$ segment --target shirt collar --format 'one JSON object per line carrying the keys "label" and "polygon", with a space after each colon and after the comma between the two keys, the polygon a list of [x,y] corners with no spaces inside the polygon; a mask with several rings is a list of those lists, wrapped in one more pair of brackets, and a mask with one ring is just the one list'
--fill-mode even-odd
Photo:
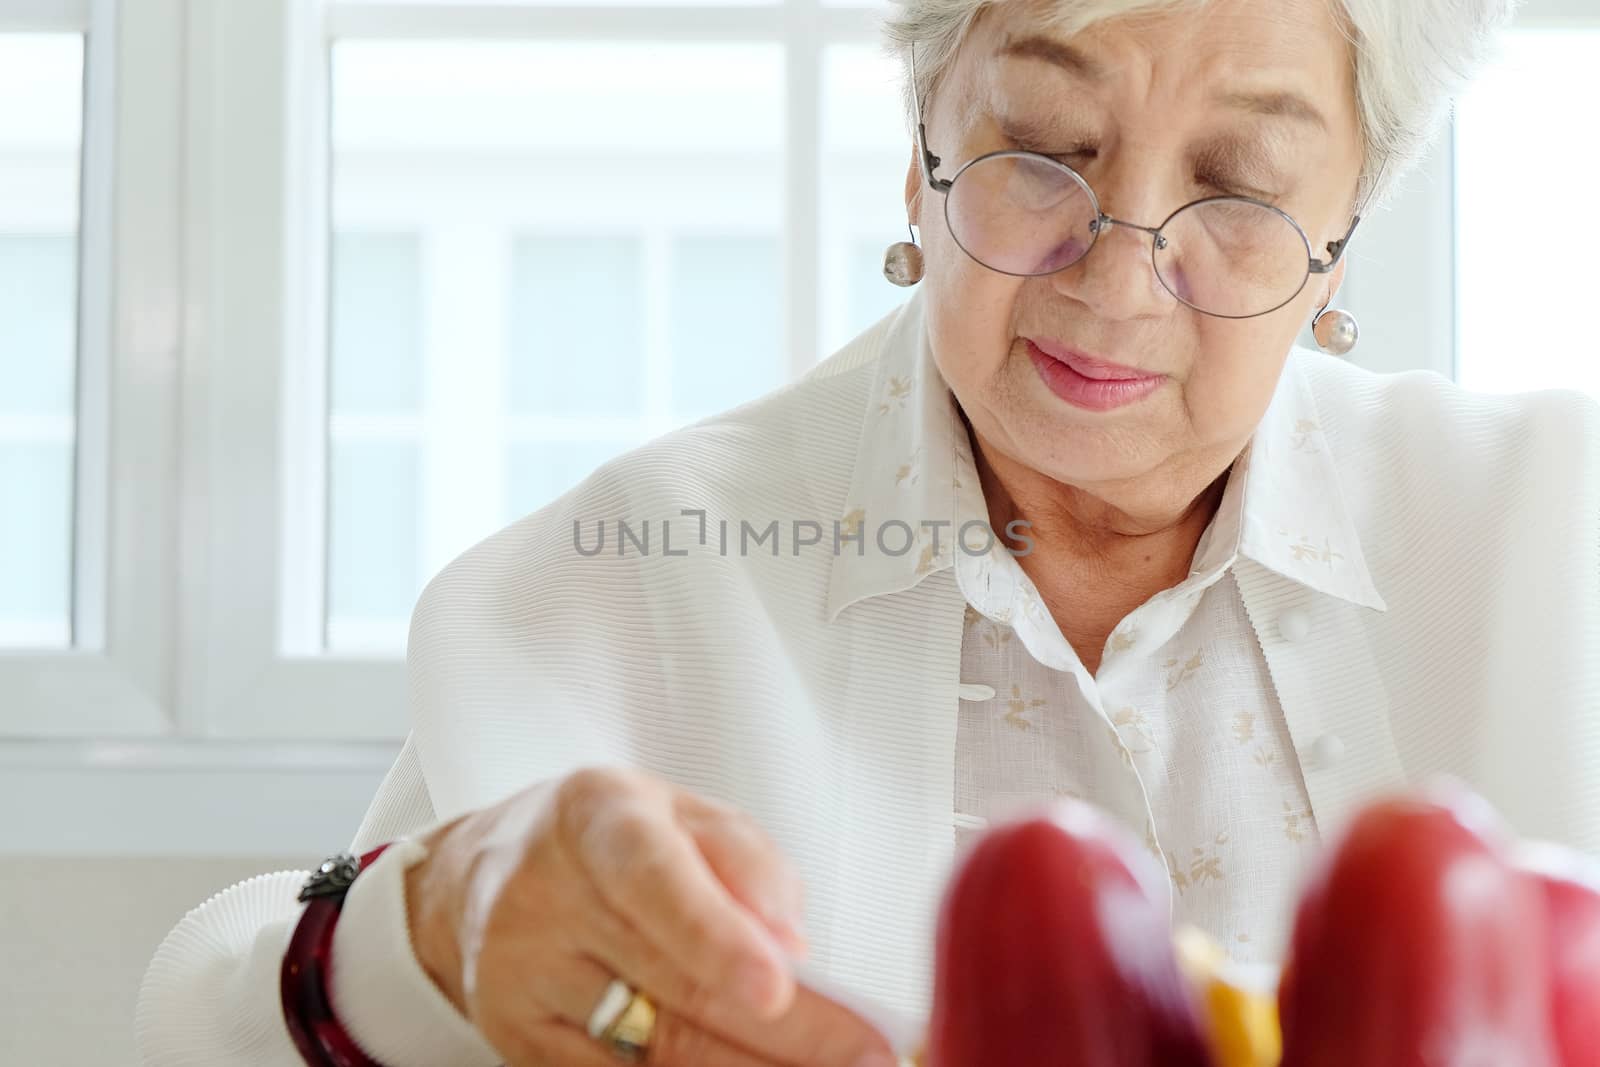
{"label": "shirt collar", "polygon": [[1374,585],[1342,485],[1335,456],[1326,441],[1304,362],[1332,357],[1297,347],[1290,352],[1273,397],[1247,449],[1234,466],[1243,481],[1236,552],[1273,571],[1312,590],[1373,610],[1386,611],[1388,607]]}
{"label": "shirt collar", "polygon": [[[923,290],[918,289],[896,314],[877,360],[841,525],[842,537],[832,565],[827,608],[829,620],[858,600],[912,588],[928,575],[952,566],[954,542],[965,523],[988,524],[965,426],[927,346]],[[1192,574],[1225,568],[1242,555],[1309,589],[1378,611],[1386,607],[1373,585],[1300,360],[1326,357],[1296,349],[1290,354],[1272,400],[1248,446],[1234,464],[1221,506],[1197,548]],[[988,537],[974,528],[966,540],[976,551]]]}
{"label": "shirt collar", "polygon": [[926,575],[951,566],[951,535],[957,515],[956,449],[968,447],[967,436],[953,397],[932,360],[925,333],[924,290],[918,288],[896,314],[883,341],[863,419],[851,484],[840,523],[844,534],[858,539],[839,544],[831,569],[827,612],[830,620],[850,604],[865,598],[912,588]]}

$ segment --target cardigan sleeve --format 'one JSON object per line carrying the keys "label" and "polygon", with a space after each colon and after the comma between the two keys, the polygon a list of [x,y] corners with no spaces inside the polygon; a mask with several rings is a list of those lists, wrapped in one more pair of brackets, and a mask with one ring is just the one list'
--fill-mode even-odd
{"label": "cardigan sleeve", "polygon": [[[302,907],[295,897],[308,872],[286,871],[256,876],[221,892],[187,914],[161,943],[145,975],[138,998],[136,1032],[141,1062],[156,1067],[302,1064],[282,1020],[278,988],[281,960]],[[471,1066],[500,1064],[500,1057],[432,983],[411,951],[404,898],[405,870],[426,853],[418,842],[406,839],[384,853],[352,886],[335,933],[329,998],[349,1033],[373,1058],[391,1067],[460,1064]],[[413,739],[409,737],[363,820],[351,850],[359,854],[385,842],[418,835],[437,820]]]}

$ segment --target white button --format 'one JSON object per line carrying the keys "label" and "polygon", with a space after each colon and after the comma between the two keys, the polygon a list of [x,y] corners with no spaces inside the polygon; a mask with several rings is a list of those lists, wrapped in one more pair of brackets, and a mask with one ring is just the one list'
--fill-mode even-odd
{"label": "white button", "polygon": [[1311,751],[1312,760],[1315,766],[1321,768],[1328,768],[1338,763],[1345,753],[1346,747],[1342,739],[1336,735],[1329,733],[1321,736],[1313,743]]}
{"label": "white button", "polygon": [[1297,609],[1292,609],[1283,613],[1278,620],[1278,626],[1280,634],[1285,640],[1292,642],[1301,642],[1310,634],[1310,620],[1304,611]]}
{"label": "white button", "polygon": [[967,701],[986,701],[994,698],[995,690],[987,685],[972,683],[963,683],[958,686],[959,699]]}

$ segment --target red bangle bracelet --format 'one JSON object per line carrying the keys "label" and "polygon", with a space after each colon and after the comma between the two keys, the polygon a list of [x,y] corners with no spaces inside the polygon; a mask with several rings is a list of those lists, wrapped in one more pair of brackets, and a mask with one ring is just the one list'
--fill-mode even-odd
{"label": "red bangle bracelet", "polygon": [[386,843],[357,859],[347,853],[327,860],[310,878],[298,897],[307,905],[299,919],[284,958],[280,974],[280,993],[284,1017],[290,1036],[305,1062],[312,1067],[382,1067],[359,1047],[334,1014],[328,992],[328,975],[335,927],[347,893],[356,876],[389,847]]}

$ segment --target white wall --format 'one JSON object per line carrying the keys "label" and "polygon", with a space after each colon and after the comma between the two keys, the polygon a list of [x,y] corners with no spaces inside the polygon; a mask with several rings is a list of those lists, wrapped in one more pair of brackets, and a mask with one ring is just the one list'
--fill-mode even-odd
{"label": "white wall", "polygon": [[186,912],[218,890],[257,873],[306,866],[308,858],[112,858],[0,857],[0,1065],[7,1067],[118,1067],[136,1064],[132,1022],[139,978],[161,939]]}

